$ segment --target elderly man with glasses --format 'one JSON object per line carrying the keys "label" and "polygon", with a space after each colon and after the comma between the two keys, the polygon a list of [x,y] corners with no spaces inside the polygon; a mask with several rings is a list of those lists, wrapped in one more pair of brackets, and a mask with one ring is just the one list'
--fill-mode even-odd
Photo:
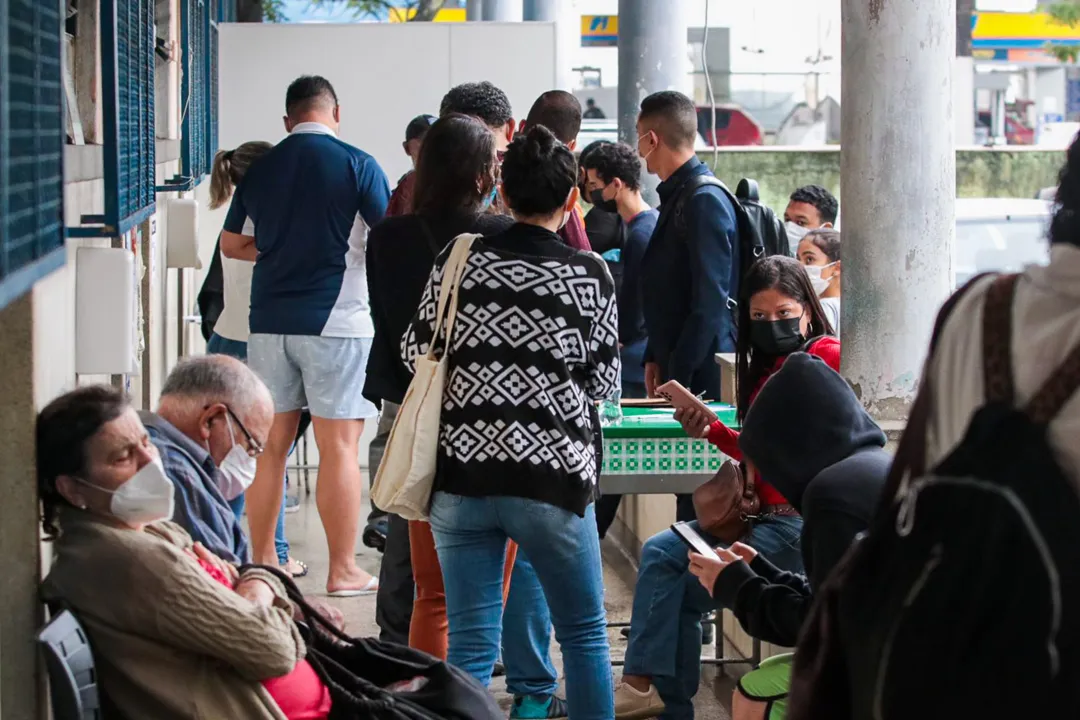
{"label": "elderly man with glasses", "polygon": [[166,379],[157,413],[141,412],[140,417],[153,443],[158,450],[167,475],[175,487],[173,520],[213,553],[228,562],[243,563],[251,561],[248,540],[228,501],[244,492],[254,478],[255,458],[261,454],[273,419],[273,402],[267,387],[244,363],[223,354],[182,359]]}

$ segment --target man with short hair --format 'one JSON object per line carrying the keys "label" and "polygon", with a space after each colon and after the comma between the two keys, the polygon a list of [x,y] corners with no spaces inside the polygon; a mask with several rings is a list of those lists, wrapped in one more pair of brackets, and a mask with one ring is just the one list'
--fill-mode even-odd
{"label": "man with short hair", "polygon": [[[563,143],[572,150],[576,150],[576,140],[581,128],[582,118],[582,111],[580,103],[571,93],[560,90],[552,90],[544,93],[535,101],[526,118],[521,124],[519,132],[524,133],[534,126],[541,125],[547,128]],[[585,228],[583,217],[579,208],[575,206],[563,227],[558,230],[558,234],[567,245],[577,250],[590,251],[592,250]]]}
{"label": "man with short hair", "polygon": [[423,139],[431,125],[435,122],[436,117],[424,114],[413,118],[407,126],[403,149],[410,158],[412,167],[400,179],[390,198],[386,213],[387,217],[402,215],[412,213],[412,200],[415,183],[415,172]]}
{"label": "man with short hair", "polygon": [[231,496],[243,491],[254,477],[256,457],[261,453],[273,419],[273,401],[267,388],[251,370],[239,360],[223,355],[208,355],[181,360],[165,380],[157,413],[139,412],[140,418],[159,453],[167,475],[175,489],[174,521],[215,554],[229,562],[242,563],[249,561],[248,542],[238,519],[227,503]]}
{"label": "man with short hair", "polygon": [[586,108],[583,114],[584,119],[605,119],[606,116],[602,109],[598,107],[595,99],[590,97],[586,101]]}
{"label": "man with short hair", "polygon": [[[283,496],[282,477],[303,407],[309,407],[320,457],[317,503],[329,546],[328,594],[339,598],[374,593],[378,581],[356,565],[355,550],[359,529],[362,483],[357,459],[364,420],[377,416],[377,408],[361,394],[373,332],[368,299],[364,248],[368,229],[384,217],[389,197],[387,177],[372,156],[337,139],[341,110],[334,89],[325,78],[305,75],[292,83],[286,94],[285,128],[290,134],[251,168],[236,192],[220,239],[224,256],[255,261],[251,296],[249,365],[265,380],[273,396],[276,415],[246,501],[255,563],[277,564],[273,541],[274,527]],[[255,237],[241,235],[247,219],[253,221]]]}
{"label": "man with short hair", "polygon": [[785,228],[792,254],[796,256],[799,243],[811,230],[834,227],[839,211],[839,206],[836,197],[821,185],[807,185],[798,189],[791,195],[784,213]]}
{"label": "man with short hair", "polygon": [[513,137],[516,128],[509,99],[503,91],[488,81],[464,83],[454,87],[442,99],[440,107],[440,117],[452,113],[457,113],[476,117],[489,127],[495,139],[496,149],[500,156],[505,151]]}
{"label": "man with short hair", "polygon": [[[675,91],[661,91],[643,99],[637,124],[638,150],[649,172],[661,178],[658,192],[662,203],[655,230],[643,259],[641,276],[644,319],[648,337],[645,359],[644,380],[648,394],[654,397],[657,386],[674,379],[693,392],[714,400],[720,397],[720,371],[715,361],[715,354],[735,352],[736,334],[735,309],[739,291],[740,250],[735,209],[721,188],[700,182],[699,177],[713,176],[707,165],[697,158],[694,147],[697,134],[697,110],[691,99]],[[679,496],[678,520],[694,520],[691,495]]]}

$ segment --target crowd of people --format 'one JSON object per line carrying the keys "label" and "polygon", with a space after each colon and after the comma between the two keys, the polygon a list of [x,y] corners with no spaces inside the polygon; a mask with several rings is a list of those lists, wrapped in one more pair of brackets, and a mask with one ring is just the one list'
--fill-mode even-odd
{"label": "crowd of people", "polygon": [[[456,86],[444,97],[437,116],[420,114],[407,125],[403,147],[413,165],[392,190],[376,159],[336,137],[342,110],[331,83],[305,75],[287,88],[284,141],[247,143],[218,155],[211,183],[212,204],[230,207],[220,238],[223,305],[205,355],[181,360],[167,378],[156,413],[136,413],[121,392],[102,386],[82,387],[51,402],[37,418],[38,467],[45,533],[56,542],[44,596],[71,608],[89,632],[104,692],[125,717],[325,718],[331,716],[332,690],[308,663],[285,587],[277,576],[248,564],[277,566],[296,577],[308,570],[290,554],[284,530],[286,462],[308,413],[320,454],[316,499],[329,550],[328,597],[377,594],[376,617],[383,640],[420,649],[459,667],[484,686],[503,664],[514,718],[691,718],[699,684],[703,616],[726,607],[754,638],[794,647],[825,579],[892,493],[886,438],[840,373],[841,251],[837,199],[816,184],[793,191],[781,224],[791,252],[753,259],[739,204],[695,153],[697,114],[690,98],[664,90],[642,100],[635,144],[597,142],[574,154],[583,111],[571,93],[542,93],[519,124],[505,93],[487,81]],[[674,412],[687,437],[705,440],[745,467],[760,507],[743,537],[729,545],[698,523],[691,496],[679,496],[676,516],[716,549],[714,557],[690,552],[674,529],[647,539],[641,553],[622,679],[612,680],[600,547],[621,499],[600,493],[601,429],[597,404],[609,399],[655,397],[658,386],[675,379],[696,396],[721,397],[718,352],[736,355],[736,429],[698,408]],[[434,350],[448,359],[434,486],[427,522],[373,510],[361,532],[360,436],[367,420],[378,422],[367,469],[374,478],[419,358]],[[1021,275],[1015,313],[1056,320],[1016,328],[1041,360],[1017,366],[1017,397],[1029,397],[1080,338],[1076,297],[1079,149],[1073,146],[1063,177],[1050,266]],[[957,445],[983,396],[978,322],[946,323],[926,370],[933,383],[961,400],[932,406],[925,452],[935,465]],[[794,665],[788,656],[771,659],[741,679],[733,702],[736,720],[784,717]],[[1073,482],[1077,465],[1070,432],[1080,414],[1073,401],[1051,425],[1050,442]],[[378,579],[357,567],[354,550],[360,537],[384,551]],[[462,270],[451,278],[445,272],[459,237],[474,237]],[[660,178],[658,211],[642,199],[642,169]],[[562,648],[566,698],[549,653],[552,631]],[[439,313],[449,286],[457,315],[448,332]],[[319,610],[338,625],[341,614],[322,603]],[[962,300],[970,314],[980,300],[974,291]],[[813,418],[794,429],[790,418]]]}

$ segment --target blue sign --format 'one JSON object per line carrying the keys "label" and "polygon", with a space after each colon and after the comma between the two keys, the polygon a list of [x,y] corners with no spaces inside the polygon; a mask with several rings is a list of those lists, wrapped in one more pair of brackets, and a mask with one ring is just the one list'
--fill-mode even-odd
{"label": "blue sign", "polygon": [[1066,111],[1069,116],[1073,116],[1080,115],[1080,78],[1076,79],[1068,79],[1066,87],[1067,96],[1066,105]]}

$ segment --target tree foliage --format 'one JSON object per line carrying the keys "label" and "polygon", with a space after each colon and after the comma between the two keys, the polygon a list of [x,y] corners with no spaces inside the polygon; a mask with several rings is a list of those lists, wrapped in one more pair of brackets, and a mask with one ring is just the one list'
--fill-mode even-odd
{"label": "tree foliage", "polygon": [[[374,18],[385,17],[392,8],[398,8],[412,14],[409,21],[432,21],[447,0],[408,0],[402,3],[389,0],[309,0],[312,7],[331,7],[344,5],[358,18]],[[263,17],[266,22],[281,22],[289,20],[284,13],[284,0],[262,0]]]}
{"label": "tree foliage", "polygon": [[[1050,6],[1047,11],[1054,23],[1075,29],[1080,23],[1080,0],[1062,0]],[[1080,46],[1069,46],[1052,43],[1047,48],[1060,62],[1076,63],[1080,52]]]}

